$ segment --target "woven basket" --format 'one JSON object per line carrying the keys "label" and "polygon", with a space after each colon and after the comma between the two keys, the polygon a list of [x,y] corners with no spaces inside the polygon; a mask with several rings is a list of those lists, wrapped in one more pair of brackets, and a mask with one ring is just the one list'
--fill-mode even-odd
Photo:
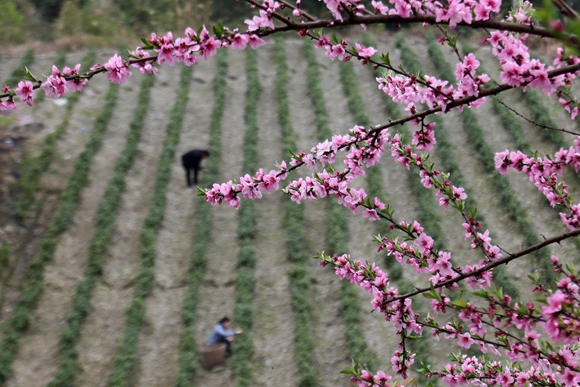
{"label": "woven basket", "polygon": [[226,345],[223,343],[217,343],[205,347],[200,351],[202,364],[207,369],[213,372],[216,372],[224,369],[226,362]]}

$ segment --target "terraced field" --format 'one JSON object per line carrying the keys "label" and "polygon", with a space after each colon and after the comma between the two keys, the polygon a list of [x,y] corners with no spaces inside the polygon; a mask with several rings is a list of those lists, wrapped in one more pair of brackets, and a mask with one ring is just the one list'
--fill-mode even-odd
{"label": "terraced field", "polygon": [[[211,207],[186,186],[179,155],[192,148],[210,149],[200,186],[233,179],[288,158],[288,149],[307,149],[333,133],[343,133],[356,124],[374,125],[405,114],[378,92],[372,69],[355,64],[331,62],[300,39],[273,40],[255,52],[226,51],[192,68],[162,66],[156,78],[135,74],[126,85],[107,84],[105,77],[91,81],[88,92],[63,100],[40,99],[34,107],[0,115],[0,386],[66,386],[349,386],[349,380],[338,373],[354,358],[377,369],[388,369],[395,344],[393,332],[371,308],[366,293],[344,283],[310,257],[317,251],[349,253],[360,259],[380,262],[401,287],[410,288],[422,278],[377,254],[372,235],[387,232],[385,225],[369,223],[329,200],[296,206],[279,192],[256,202],[244,202],[238,211],[227,207]],[[501,177],[493,171],[493,153],[509,148],[553,150],[571,140],[553,132],[543,132],[491,102],[476,111],[437,117],[438,142],[434,160],[467,190],[500,246],[511,252],[566,230],[555,213],[523,176]],[[458,214],[442,211],[433,195],[421,188],[418,177],[387,157],[357,183],[390,204],[400,219],[419,219],[430,235],[438,236],[439,247],[452,251],[457,262],[477,261],[464,238]],[[448,78],[454,54],[425,36],[376,34],[350,37],[390,52],[392,60],[414,70],[419,64],[426,73]],[[227,314],[245,331],[236,341],[235,352],[225,372],[211,374],[199,366],[197,354],[215,322]],[[5,80],[25,64],[36,74],[48,73],[51,63],[105,62],[115,50],[86,51],[74,53],[1,54],[0,79]],[[574,263],[579,249],[572,240],[503,268],[497,274],[504,288],[522,292],[527,274],[536,269],[548,277],[547,262],[550,252]],[[577,128],[551,104],[539,105],[532,95],[513,94],[501,97],[523,114],[545,123],[556,121],[560,127]],[[445,343],[415,342],[421,358],[437,364],[444,360]],[[492,61],[481,64],[494,75]],[[571,187],[579,188],[578,179],[570,178]]]}

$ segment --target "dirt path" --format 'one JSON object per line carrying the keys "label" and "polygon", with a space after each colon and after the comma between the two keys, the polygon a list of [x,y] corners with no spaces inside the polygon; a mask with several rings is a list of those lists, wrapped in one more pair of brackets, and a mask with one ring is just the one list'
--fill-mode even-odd
{"label": "dirt path", "polygon": [[180,159],[180,155],[191,149],[207,149],[209,138],[209,117],[213,104],[212,83],[215,60],[203,61],[194,68],[187,111],[183,122],[181,138],[172,168],[171,180],[169,184],[166,213],[157,240],[157,257],[155,265],[155,286],[146,303],[146,322],[142,328],[139,341],[138,360],[135,372],[134,386],[172,386],[177,373],[179,357],[179,333],[182,328],[180,316],[183,298],[186,291],[187,272],[193,241],[192,237],[194,229],[196,194],[195,190],[186,188],[184,174]]}
{"label": "dirt path", "polygon": [[[213,217],[213,227],[212,239],[207,253],[208,258],[204,282],[200,288],[199,292],[198,322],[195,328],[198,348],[202,348],[205,344],[213,327],[219,319],[226,315],[233,316],[234,302],[234,282],[236,275],[237,234],[238,216],[236,210],[226,205],[212,207]],[[243,118],[243,113],[246,88],[245,69],[245,52],[230,51],[227,58],[233,65],[229,66],[227,81],[227,98],[222,121],[222,159],[220,167],[220,175],[218,181],[223,182],[233,179],[238,179],[241,173],[241,166],[243,158],[243,137],[245,130]],[[201,369],[195,384],[199,386],[219,386],[229,384],[233,379],[231,367],[220,373],[211,373]]]}
{"label": "dirt path", "polygon": [[[116,110],[100,151],[96,155],[92,165],[87,187],[82,194],[82,198],[69,229],[61,237],[55,255],[54,262],[47,266],[45,272],[45,286],[34,315],[33,323],[28,333],[22,339],[19,353],[14,363],[14,375],[8,385],[13,386],[43,386],[55,373],[59,358],[57,345],[65,317],[69,310],[76,290],[76,282],[83,277],[89,247],[94,229],[94,223],[97,207],[106,187],[102,182],[112,171],[115,160],[120,153],[125,143],[123,138],[128,126],[123,124],[130,118],[130,111]],[[120,97],[131,101],[135,100],[135,91],[122,87]],[[31,372],[31,360],[34,365],[34,372]]]}
{"label": "dirt path", "polygon": [[[255,276],[256,280],[254,321],[252,335],[254,344],[253,371],[254,385],[268,387],[275,379],[278,386],[295,386],[296,371],[293,342],[294,334],[294,320],[290,317],[292,313],[288,272],[293,265],[287,260],[285,227],[280,213],[287,198],[279,191],[263,198],[256,207],[257,213],[256,237],[254,247],[256,257]],[[268,171],[281,161],[281,131],[278,121],[275,84],[276,70],[273,48],[273,41],[268,48],[258,51],[259,74],[262,91],[259,101],[258,127],[260,131],[258,145],[260,152],[258,164]]]}
{"label": "dirt path", "polygon": [[[155,174],[167,124],[167,106],[172,106],[178,81],[175,71],[160,71],[156,80],[156,89],[152,94],[166,96],[167,105],[150,103],[133,167],[129,171],[126,176],[126,185],[117,214],[115,225],[115,232],[110,243],[109,249],[104,258],[103,272],[95,287],[91,301],[92,312],[87,318],[82,328],[78,346],[80,371],[77,376],[77,384],[84,386],[102,386],[106,384],[113,360],[116,353],[125,323],[125,314],[133,295],[133,288],[141,260],[139,239],[144,219],[148,212],[155,179]],[[126,107],[127,117],[125,125],[132,119],[136,101]],[[139,88],[135,86],[136,93]]]}

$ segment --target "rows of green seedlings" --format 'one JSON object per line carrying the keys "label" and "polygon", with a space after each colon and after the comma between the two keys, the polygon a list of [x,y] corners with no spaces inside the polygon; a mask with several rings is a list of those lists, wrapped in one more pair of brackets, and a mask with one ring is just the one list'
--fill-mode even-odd
{"label": "rows of green seedlings", "polygon": [[[341,63],[340,69],[344,92],[347,97],[349,109],[357,123],[368,128],[371,123],[366,111],[358,86],[356,76],[351,63]],[[387,192],[385,191],[381,172],[378,167],[366,169],[367,191],[370,196],[384,199],[388,203]],[[388,256],[389,278],[397,283],[401,292],[408,292],[414,289],[412,283],[404,278],[402,266]],[[433,198],[429,195],[424,195],[425,189],[423,189],[416,173],[408,172],[408,180],[413,191],[421,192],[417,200],[421,211],[426,210],[431,211]],[[428,360],[429,346],[428,341],[422,338],[416,338],[409,343],[410,348],[417,353],[416,357],[417,363]],[[398,107],[387,97],[385,101],[385,108],[389,117],[393,119],[400,118]],[[439,230],[438,218],[430,216],[425,216],[419,219],[430,230]],[[381,235],[393,235],[388,229],[389,225],[385,221],[375,222],[376,232]],[[363,43],[372,46],[377,46],[370,35],[366,34],[363,37]],[[424,308],[420,304],[414,307],[419,311]]]}
{"label": "rows of green seedlings", "polygon": [[[376,367],[376,359],[369,353],[368,346],[361,328],[361,317],[362,311],[357,288],[346,281],[340,281],[340,311],[345,324],[345,335],[350,357],[355,361],[372,369]],[[318,68],[318,64],[312,43],[307,41],[304,45],[305,57],[307,61],[308,92],[315,106],[315,114],[317,122],[317,135],[319,142],[331,138],[332,134],[328,122],[328,113],[324,102],[322,89],[320,85],[320,76]],[[327,247],[332,254],[343,254],[348,253],[347,239],[348,235],[348,220],[343,206],[332,200],[327,201],[328,218],[327,222],[328,228]],[[347,85],[343,84],[346,93]],[[343,74],[341,66],[341,80]]]}
{"label": "rows of green seedlings", "polygon": [[[25,219],[34,202],[40,178],[51,164],[55,156],[55,145],[57,140],[67,129],[76,103],[80,98],[81,93],[71,93],[68,97],[68,102],[65,109],[62,120],[58,125],[53,132],[47,135],[42,142],[40,154],[34,157],[24,157],[21,169],[21,176],[19,183],[20,196],[16,204],[16,214],[19,219]],[[82,68],[88,68],[95,62],[96,54],[96,49],[89,49],[82,61]],[[60,54],[57,63],[61,59]]]}
{"label": "rows of green seedlings", "polygon": [[24,69],[31,66],[35,59],[35,53],[33,49],[29,49],[22,58],[17,68],[15,68],[8,79],[3,84],[9,86],[13,89],[17,86],[18,82],[24,79]]}
{"label": "rows of green seedlings", "polygon": [[[180,85],[173,108],[169,114],[169,120],[157,171],[150,210],[144,222],[140,237],[140,248],[141,262],[133,297],[131,304],[126,313],[126,321],[124,330],[117,353],[113,362],[113,370],[106,386],[111,387],[120,387],[129,385],[129,378],[136,362],[139,333],[144,320],[146,309],[146,299],[150,294],[153,288],[155,275],[154,268],[157,256],[156,245],[156,239],[164,217],[167,200],[166,195],[171,175],[171,171],[176,149],[179,143],[182,124],[187,105],[193,67],[183,66],[180,78]],[[143,106],[143,112],[148,111]]]}
{"label": "rows of green seedlings", "polygon": [[[235,295],[234,318],[236,322],[246,333],[236,339],[235,354],[232,364],[235,376],[236,385],[242,387],[251,386],[253,341],[250,332],[253,322],[253,296],[255,285],[254,268],[256,259],[253,245],[256,235],[256,218],[255,201],[247,200],[242,202],[239,209],[238,238],[239,248],[237,256],[237,275],[235,281]],[[253,173],[258,168],[258,128],[257,121],[258,101],[261,91],[258,72],[257,55],[254,50],[246,50],[246,76],[247,82],[246,99],[244,113],[244,121],[246,128],[244,139],[244,151],[242,166],[242,173]]]}
{"label": "rows of green seedlings", "polygon": [[[213,226],[213,218],[211,208],[201,195],[197,201],[192,251],[187,276],[187,282],[188,288],[182,305],[181,318],[183,329],[180,336],[179,361],[179,367],[175,383],[177,387],[191,386],[199,369],[197,353],[195,326],[199,301],[199,288],[204,277],[207,260],[208,245],[211,237]],[[207,186],[218,180],[221,149],[222,127],[221,123],[227,96],[226,91],[226,78],[228,69],[227,50],[219,50],[216,60],[216,71],[213,82],[214,104],[211,113],[209,131],[210,135],[209,144],[209,151],[212,157],[208,158],[206,165],[208,172],[201,175],[201,186]]]}
{"label": "rows of green seedlings", "polygon": [[0,345],[0,386],[11,375],[11,365],[18,350],[18,342],[21,335],[29,326],[32,316],[32,311],[42,291],[45,265],[53,260],[59,237],[66,229],[70,222],[80,198],[81,193],[87,182],[90,166],[96,153],[100,148],[103,138],[117,101],[119,86],[115,84],[111,84],[105,98],[105,104],[95,122],[89,141],[75,165],[73,173],[64,191],[58,208],[51,224],[40,243],[40,251],[34,258],[27,272],[26,277],[27,281],[21,294],[18,299],[11,315],[3,325],[4,336]]}
{"label": "rows of green seedlings", "polygon": [[[305,205],[298,205],[290,200],[285,200],[284,207],[284,226],[286,230],[286,244],[287,260],[294,264],[289,272],[291,303],[294,313],[294,352],[298,371],[296,384],[301,387],[313,387],[318,385],[318,378],[314,355],[315,342],[311,332],[311,317],[312,307],[309,295],[310,281],[307,263],[309,257],[303,248],[295,248],[299,246],[305,246],[305,228],[304,217]],[[277,38],[275,42],[275,57],[277,69],[276,78],[276,93],[278,105],[278,117],[281,129],[281,150],[283,159],[287,158],[289,150],[293,151],[297,149],[294,132],[290,116],[287,85],[289,84],[287,57],[283,38]],[[297,173],[293,171],[288,174],[287,181],[294,181],[297,177]]]}
{"label": "rows of green seedlings", "polygon": [[59,339],[60,361],[57,373],[48,386],[60,386],[73,385],[76,373],[79,367],[77,345],[80,338],[82,327],[91,310],[91,298],[104,264],[104,258],[115,231],[115,222],[120,203],[121,196],[125,189],[127,172],[133,165],[141,135],[141,131],[148,107],[150,91],[154,83],[154,77],[148,76],[143,79],[136,110],[126,137],[126,145],[118,159],[114,168],[112,177],[99,204],[95,221],[96,227],[88,249],[88,260],[83,279],[77,283],[76,290],[71,308],[65,319],[65,323]]}
{"label": "rows of green seedlings", "polygon": [[[526,244],[530,246],[541,242],[527,213],[511,187],[507,177],[496,172],[494,161],[494,153],[485,140],[485,136],[475,114],[469,109],[464,109],[459,116],[470,141],[475,149],[478,158],[485,172],[491,177],[502,202],[503,208],[507,213],[509,217],[517,226],[519,231],[524,237]],[[433,35],[429,34],[426,38],[430,57],[436,69],[444,79],[454,79],[454,75],[450,65],[445,59]],[[537,250],[534,254],[539,264],[545,283],[552,284],[556,277],[551,264],[549,248]]]}
{"label": "rows of green seedlings", "polygon": [[[525,137],[523,128],[520,121],[515,114],[503,106],[496,97],[492,97],[490,102],[494,112],[498,118],[499,118],[503,128],[510,136],[515,148],[528,155],[533,153],[532,149]],[[551,118],[548,110],[542,105],[542,109],[541,116],[545,118],[543,122],[550,122]],[[467,41],[462,44],[462,49],[465,54],[473,52],[473,49]],[[549,203],[538,190],[537,194],[542,197],[542,201],[547,207],[552,208]],[[576,238],[576,248],[580,250],[580,238]],[[483,66],[480,66],[479,71],[485,73]],[[552,132],[544,129],[541,129],[542,132]],[[550,138],[545,138],[546,140],[550,140]],[[532,107],[532,110],[537,110]],[[554,209],[559,212],[557,208]]]}
{"label": "rows of green seedlings", "polygon": [[[444,170],[451,175],[454,184],[462,187],[469,193],[471,190],[464,176],[461,168],[455,156],[455,146],[452,141],[443,120],[440,116],[435,116],[433,120],[437,123],[435,127],[437,139],[437,152],[440,156],[441,162]],[[402,57],[403,65],[415,75],[420,70],[418,64],[419,60],[405,42],[402,35],[398,35],[397,42],[400,49],[406,53]],[[501,266],[495,269],[495,279],[500,286],[511,295],[516,298],[519,296],[519,291],[509,278],[504,267]],[[466,201],[471,208],[477,208],[477,204],[471,194]],[[478,213],[478,220],[482,222],[483,229],[488,229],[486,221],[482,213]]]}

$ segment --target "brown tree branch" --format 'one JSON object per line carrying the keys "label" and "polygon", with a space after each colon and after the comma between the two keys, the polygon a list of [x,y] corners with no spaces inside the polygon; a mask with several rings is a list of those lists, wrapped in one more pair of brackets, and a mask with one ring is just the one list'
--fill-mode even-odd
{"label": "brown tree branch", "polygon": [[[547,239],[542,242],[520,251],[509,255],[496,261],[492,262],[477,270],[464,274],[462,274],[455,278],[433,285],[435,289],[444,287],[460,281],[467,278],[477,275],[501,265],[506,264],[516,259],[552,244],[561,242],[561,241],[580,235],[580,229],[576,230]],[[399,300],[415,296],[416,295],[430,291],[432,288],[424,288],[390,299],[384,301],[386,302],[395,302]]]}
{"label": "brown tree branch", "polygon": [[526,117],[522,114],[517,111],[513,108],[509,106],[499,99],[497,98],[495,99],[503,106],[512,112],[517,116],[523,119],[533,125],[537,126],[541,128],[555,131],[562,132],[578,136],[580,136],[580,133],[575,132],[562,128],[558,128],[542,124],[539,123],[531,119]]}
{"label": "brown tree branch", "polygon": [[[440,107],[427,110],[407,117],[389,122],[388,124],[380,125],[373,127],[370,133],[383,130],[387,128],[402,124],[416,119],[420,119],[439,112],[446,112],[455,107],[468,104],[484,97],[496,95],[511,89],[517,88],[528,85],[529,83],[518,86],[501,85],[490,89],[485,89],[480,92],[478,96],[470,96],[455,100],[447,105],[445,110]],[[551,78],[560,75],[573,72],[580,71],[580,64],[576,64],[556,69],[548,72],[548,77]]]}

